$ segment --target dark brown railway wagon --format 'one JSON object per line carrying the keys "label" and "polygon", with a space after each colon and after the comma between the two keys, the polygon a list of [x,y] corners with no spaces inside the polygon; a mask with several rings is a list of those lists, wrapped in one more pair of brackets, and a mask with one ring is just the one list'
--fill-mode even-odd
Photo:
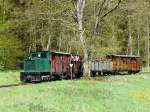
{"label": "dark brown railway wagon", "polygon": [[113,71],[116,72],[128,72],[129,74],[133,73],[137,73],[141,71],[140,62],[140,56],[135,56],[131,55],[133,56],[127,55],[111,55],[107,56],[107,59],[110,59],[113,63]]}
{"label": "dark brown railway wagon", "polygon": [[73,74],[74,74],[78,77],[82,76],[83,74],[83,67],[82,58],[81,57],[77,55],[73,55],[72,57],[71,55],[71,62],[73,65],[72,70]]}
{"label": "dark brown railway wagon", "polygon": [[63,74],[69,74],[70,72],[69,65],[71,62],[71,54],[67,53],[57,52],[52,52],[52,74],[60,75]]}

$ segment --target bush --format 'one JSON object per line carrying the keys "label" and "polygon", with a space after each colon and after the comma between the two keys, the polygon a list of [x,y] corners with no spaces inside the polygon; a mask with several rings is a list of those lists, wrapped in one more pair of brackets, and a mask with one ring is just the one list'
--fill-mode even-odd
{"label": "bush", "polygon": [[0,68],[1,70],[6,69],[16,69],[18,62],[19,57],[22,57],[23,54],[21,41],[14,36],[15,35],[9,34],[4,34],[0,35]]}

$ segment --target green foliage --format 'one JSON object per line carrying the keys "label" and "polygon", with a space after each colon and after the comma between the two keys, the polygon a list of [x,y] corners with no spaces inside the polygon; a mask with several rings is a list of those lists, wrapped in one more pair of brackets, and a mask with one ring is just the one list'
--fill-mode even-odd
{"label": "green foliage", "polygon": [[[36,45],[41,45],[44,49],[49,50],[69,52],[76,54],[84,55],[83,50],[79,36],[80,31],[78,29],[77,14],[75,6],[76,4],[76,0],[0,0],[0,31],[2,40],[0,40],[1,46],[4,45],[4,40],[6,45],[0,48],[8,48],[14,55],[17,51],[18,55],[14,57],[22,57],[22,50],[11,50],[10,46],[14,49],[23,49],[25,55],[32,51],[36,50]],[[100,15],[100,17],[111,9],[117,4],[118,0],[105,0],[107,1],[102,7],[103,0],[87,0],[86,3],[83,16],[84,37],[87,48],[91,58],[95,58],[99,59],[104,57],[108,54],[121,54],[130,55],[130,47],[134,48],[133,49],[133,55],[138,55],[138,50],[145,64],[148,59],[148,46],[147,39],[148,41],[147,21],[147,17],[149,13],[150,2],[146,0],[123,0],[117,9],[108,15],[100,21],[97,35],[93,35],[94,26],[97,19]],[[5,60],[1,58],[0,67],[1,68],[16,68],[12,66],[13,62],[15,67],[16,62],[9,61],[10,57]],[[129,15],[131,18],[131,26],[132,46],[129,45]],[[140,48],[137,49],[138,45],[138,33],[140,38]],[[101,14],[98,16],[98,12],[101,8]],[[11,41],[15,43],[12,46]],[[4,63],[4,62],[8,64],[8,67]]]}
{"label": "green foliage", "polygon": [[0,37],[0,60],[1,58],[0,62],[1,64],[0,68],[1,67],[0,69],[15,69],[18,64],[18,61],[21,56],[22,58],[23,51],[21,50],[22,46],[21,41],[17,39],[14,35],[10,34],[1,34]]}

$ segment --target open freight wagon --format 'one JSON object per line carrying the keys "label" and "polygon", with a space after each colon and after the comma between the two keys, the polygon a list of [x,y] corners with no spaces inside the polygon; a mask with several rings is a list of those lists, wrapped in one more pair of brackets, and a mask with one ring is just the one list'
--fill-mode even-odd
{"label": "open freight wagon", "polygon": [[140,58],[140,56],[135,56],[131,55],[133,56],[125,55],[108,55],[106,58],[106,60],[98,60],[92,61],[91,66],[91,75],[94,76],[95,76],[97,72],[100,75],[110,74],[114,74],[118,73],[127,72],[129,74],[133,74],[137,73],[141,71]]}
{"label": "open freight wagon", "polygon": [[108,58],[106,59],[110,59],[112,61],[113,65],[113,71],[116,72],[128,72],[130,74],[134,73],[133,74],[137,73],[141,71],[141,65],[140,58],[141,58],[140,56],[128,55],[110,55],[106,57]]}

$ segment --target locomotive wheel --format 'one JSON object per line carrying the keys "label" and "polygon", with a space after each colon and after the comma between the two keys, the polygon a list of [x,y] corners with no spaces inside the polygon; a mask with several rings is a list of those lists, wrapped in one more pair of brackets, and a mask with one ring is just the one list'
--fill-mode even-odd
{"label": "locomotive wheel", "polygon": [[27,82],[27,78],[22,72],[20,75],[20,81],[24,83],[26,83]]}
{"label": "locomotive wheel", "polygon": [[55,75],[55,80],[61,80],[61,79],[60,75]]}
{"label": "locomotive wheel", "polygon": [[27,83],[27,79],[25,77],[23,80],[23,83]]}

